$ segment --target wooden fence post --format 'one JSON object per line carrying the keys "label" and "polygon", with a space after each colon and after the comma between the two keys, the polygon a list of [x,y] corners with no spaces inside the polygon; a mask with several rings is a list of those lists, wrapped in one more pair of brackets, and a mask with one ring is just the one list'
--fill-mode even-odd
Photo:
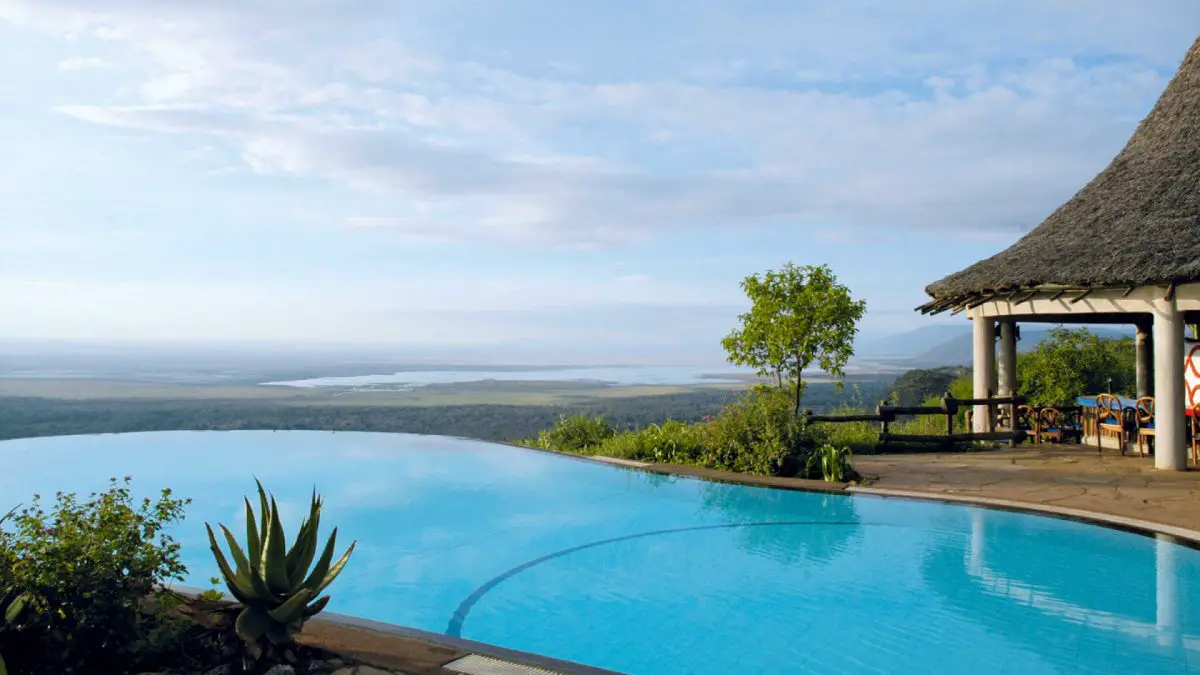
{"label": "wooden fence post", "polygon": [[880,401],[876,410],[877,415],[881,417],[880,424],[880,444],[886,444],[887,438],[889,431],[889,416],[886,410],[886,401]]}
{"label": "wooden fence post", "polygon": [[942,403],[946,418],[946,432],[948,437],[954,435],[954,418],[957,412],[957,404],[948,391],[942,396]]}

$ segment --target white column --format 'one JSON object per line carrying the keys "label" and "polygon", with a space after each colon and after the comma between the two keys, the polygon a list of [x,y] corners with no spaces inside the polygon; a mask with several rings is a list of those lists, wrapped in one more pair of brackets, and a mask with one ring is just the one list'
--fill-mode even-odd
{"label": "white column", "polygon": [[1185,397],[1184,372],[1184,322],[1173,297],[1169,300],[1159,299],[1154,301],[1153,330],[1154,390],[1156,422],[1156,434],[1154,442],[1155,468],[1166,470],[1187,470],[1187,453],[1185,429],[1186,417],[1184,413]]}
{"label": "white column", "polygon": [[1153,370],[1154,366],[1151,331],[1149,326],[1138,322],[1136,336],[1136,360],[1135,364],[1136,374],[1136,389],[1138,398],[1152,395],[1153,390]]}
{"label": "white column", "polygon": [[[1000,335],[998,361],[998,397],[1012,396],[1016,393],[1017,383],[1016,364],[1017,360],[1016,341],[1016,325],[1014,320],[1003,320],[999,322]],[[1009,418],[1011,423],[1015,423],[1016,417],[1016,405],[1005,406],[1009,409]]]}
{"label": "white column", "polygon": [[[995,323],[992,319],[976,315],[973,319],[973,398],[984,398],[988,396],[988,390],[995,387],[996,377]],[[980,433],[989,431],[989,407],[980,405],[974,407],[973,420],[973,431]]]}

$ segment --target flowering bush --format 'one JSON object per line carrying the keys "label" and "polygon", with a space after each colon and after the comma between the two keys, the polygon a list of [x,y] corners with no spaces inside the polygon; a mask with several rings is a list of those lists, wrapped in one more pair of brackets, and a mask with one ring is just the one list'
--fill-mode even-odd
{"label": "flowering bush", "polygon": [[13,513],[8,528],[0,529],[0,594],[21,594],[28,598],[19,625],[0,632],[0,651],[12,673],[105,673],[128,672],[148,656],[155,641],[161,637],[161,623],[141,611],[144,601],[156,595],[163,581],[182,580],[186,570],[179,557],[180,546],[163,530],[182,517],[189,500],[174,499],[170,490],[163,490],[157,502],[147,498],[135,506],[127,476],[122,483],[112,478],[108,489],[80,503],[75,494],[59,493],[48,514],[36,494],[30,505]]}

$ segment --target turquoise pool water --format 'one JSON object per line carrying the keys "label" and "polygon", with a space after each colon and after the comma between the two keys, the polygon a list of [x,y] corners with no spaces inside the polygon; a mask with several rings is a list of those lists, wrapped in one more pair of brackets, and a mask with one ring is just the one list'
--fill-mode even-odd
{"label": "turquoise pool water", "polygon": [[204,586],[216,570],[208,554],[202,522],[221,521],[240,531],[242,494],[252,494],[254,473],[281,499],[285,525],[294,533],[313,483],[327,497],[323,524],[336,524],[360,545],[347,570],[334,586],[330,610],[444,633],[635,674],[838,673],[1173,673],[1200,672],[1200,552],[1148,537],[1062,520],[924,502],[771,490],[669,478],[516,448],[454,439],[386,434],[309,432],[171,432],[16,440],[0,443],[0,506],[22,501],[34,492],[102,489],[108,476],[133,475],[136,488],[148,493],[166,486],[194,499],[187,522],[177,530],[191,570],[188,584]]}

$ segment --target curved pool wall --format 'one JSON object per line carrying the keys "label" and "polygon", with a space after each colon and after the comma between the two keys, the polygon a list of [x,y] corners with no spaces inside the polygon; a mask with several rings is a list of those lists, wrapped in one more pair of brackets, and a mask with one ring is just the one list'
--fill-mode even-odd
{"label": "curved pool wall", "polygon": [[185,583],[203,587],[215,573],[202,522],[221,521],[240,532],[242,495],[252,493],[255,474],[278,496],[285,526],[294,533],[314,482],[327,499],[322,524],[340,526],[339,540],[360,542],[350,565],[333,587],[330,610],[630,673],[975,673],[1186,672],[1200,669],[1200,551],[1154,538],[1067,520],[939,503],[777,490],[670,477],[494,444],[436,437],[338,432],[164,432],[14,440],[0,443],[0,504],[24,502],[33,492],[102,490],[108,476],[132,475],[139,495],[167,487],[193,499],[187,522],[175,529],[191,572]]}

